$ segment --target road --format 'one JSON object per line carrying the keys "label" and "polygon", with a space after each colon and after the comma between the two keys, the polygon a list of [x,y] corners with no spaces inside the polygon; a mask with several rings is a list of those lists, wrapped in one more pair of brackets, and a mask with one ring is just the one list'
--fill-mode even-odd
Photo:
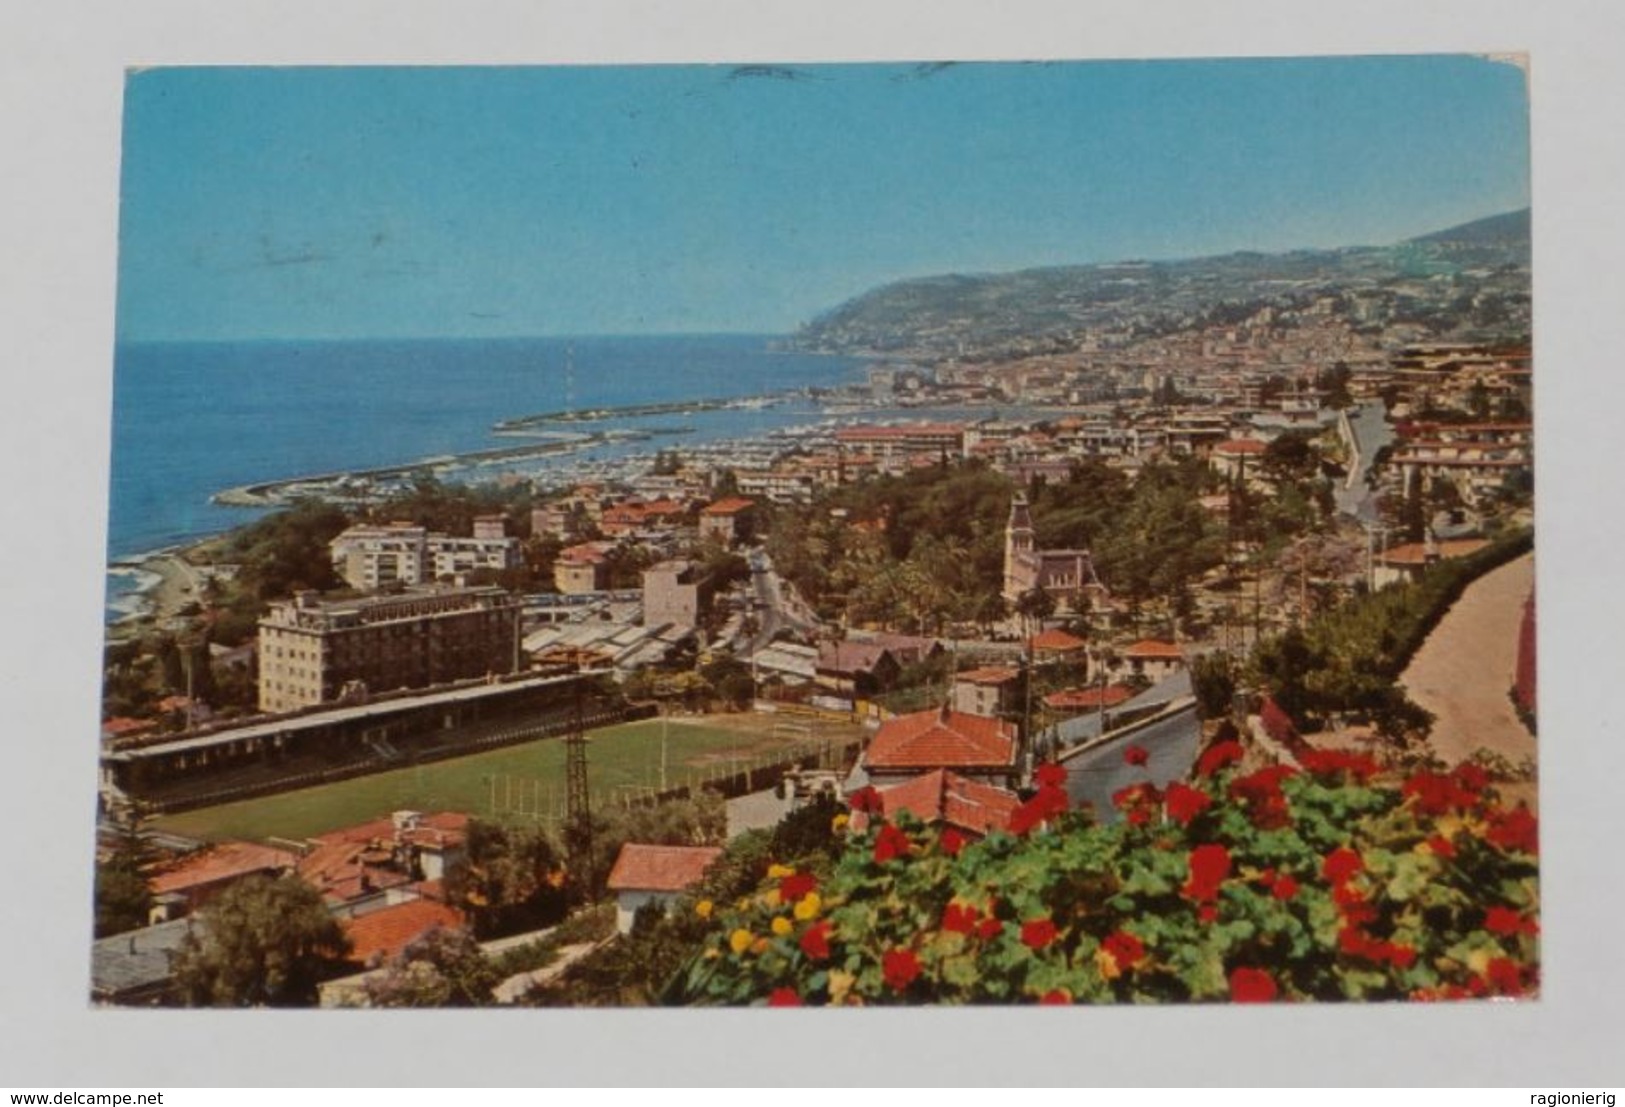
{"label": "road", "polygon": [[1471,584],[1426,639],[1399,680],[1413,700],[1435,716],[1429,742],[1439,759],[1453,766],[1483,747],[1505,756],[1515,764],[1535,756],[1536,740],[1517,718],[1508,694],[1514,678],[1517,644],[1524,606],[1534,580],[1534,555],[1528,554],[1495,570]]}
{"label": "road", "polygon": [[748,645],[747,655],[766,648],[780,631],[787,629],[806,634],[815,633],[821,625],[806,610],[790,597],[786,596],[784,586],[765,551],[757,549],[749,551],[747,558],[751,567],[760,629]]}
{"label": "road", "polygon": [[1381,401],[1371,401],[1349,411],[1349,422],[1358,445],[1359,462],[1346,481],[1334,488],[1334,497],[1339,510],[1363,523],[1376,523],[1378,519],[1375,497],[1365,482],[1376,454],[1394,439],[1394,427],[1387,421],[1385,407]]}
{"label": "road", "polygon": [[[1149,782],[1161,787],[1188,776],[1200,741],[1201,729],[1193,704],[1165,719],[1062,761],[1067,773],[1067,793],[1075,806],[1091,805],[1100,820],[1109,821],[1116,816],[1110,797],[1119,790],[1132,784]],[[1124,751],[1132,745],[1147,750],[1148,762],[1141,766],[1129,765],[1124,758]]]}

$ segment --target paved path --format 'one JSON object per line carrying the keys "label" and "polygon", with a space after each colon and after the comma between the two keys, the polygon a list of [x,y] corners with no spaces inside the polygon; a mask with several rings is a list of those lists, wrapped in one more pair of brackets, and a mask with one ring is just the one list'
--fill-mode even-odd
{"label": "paved path", "polygon": [[1508,695],[1514,676],[1517,645],[1524,604],[1533,583],[1533,553],[1494,570],[1470,585],[1422,645],[1400,679],[1412,699],[1435,716],[1430,742],[1438,756],[1449,765],[1457,764],[1481,746],[1501,754],[1516,764],[1535,755],[1536,742],[1517,717]]}

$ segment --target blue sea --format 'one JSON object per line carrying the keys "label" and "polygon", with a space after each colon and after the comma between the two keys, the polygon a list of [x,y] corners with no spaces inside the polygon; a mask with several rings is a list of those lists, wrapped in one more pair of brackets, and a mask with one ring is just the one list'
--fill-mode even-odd
{"label": "blue sea", "polygon": [[[209,498],[224,489],[261,481],[410,462],[453,453],[524,444],[528,439],[494,436],[490,427],[499,420],[548,411],[754,395],[812,386],[829,387],[859,379],[862,360],[774,351],[772,336],[727,335],[547,338],[484,340],[303,341],[120,344],[115,362],[109,558],[116,562],[218,533],[262,515],[262,510],[217,506]],[[793,409],[727,410],[646,418],[644,425],[693,427],[692,434],[638,444],[644,450],[745,436],[813,417],[811,406]],[[115,612],[141,582],[126,571],[110,576],[109,601]],[[638,426],[635,419],[591,427]]]}

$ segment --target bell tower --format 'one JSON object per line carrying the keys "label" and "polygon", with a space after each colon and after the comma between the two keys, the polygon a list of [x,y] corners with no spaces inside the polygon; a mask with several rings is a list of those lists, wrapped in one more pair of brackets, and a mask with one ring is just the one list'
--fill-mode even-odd
{"label": "bell tower", "polygon": [[1004,580],[1003,597],[1012,604],[1035,584],[1032,555],[1034,548],[1035,536],[1025,492],[1017,491],[1013,497],[1005,537]]}

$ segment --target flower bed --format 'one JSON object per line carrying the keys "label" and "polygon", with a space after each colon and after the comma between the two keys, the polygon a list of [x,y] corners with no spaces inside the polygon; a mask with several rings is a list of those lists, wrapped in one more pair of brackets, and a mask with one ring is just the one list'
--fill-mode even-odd
{"label": "flower bed", "polygon": [[1124,818],[1098,826],[1068,808],[1056,774],[1040,769],[1038,790],[1016,819],[1017,830],[974,841],[907,821],[870,822],[826,873],[777,865],[756,892],[729,905],[704,905],[712,929],[667,996],[680,1003],[802,1005],[1447,999],[1530,996],[1538,986],[1536,826],[1528,810],[1503,806],[1482,771],[1469,762],[1450,772],[1392,776],[1365,754],[1312,754],[1304,772],[1278,766],[1242,773],[1239,747],[1208,750],[1192,784],[1134,785],[1115,797]]}

